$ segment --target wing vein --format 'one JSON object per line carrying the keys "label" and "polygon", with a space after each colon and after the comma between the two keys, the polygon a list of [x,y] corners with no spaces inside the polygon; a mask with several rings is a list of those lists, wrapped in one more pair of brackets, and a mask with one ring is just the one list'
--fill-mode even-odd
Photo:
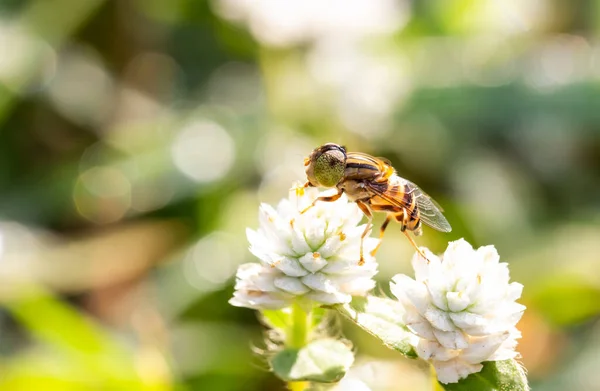
{"label": "wing vein", "polygon": [[[450,232],[452,229],[449,223],[442,213],[441,208],[435,201],[415,184],[401,178],[396,185],[405,187],[404,194],[412,194],[416,202],[416,208],[419,212],[419,217],[422,222],[432,228],[442,232]],[[393,197],[388,194],[378,186],[374,185],[367,181],[366,183],[370,190],[390,204],[402,208],[407,208],[409,207],[403,199]]]}

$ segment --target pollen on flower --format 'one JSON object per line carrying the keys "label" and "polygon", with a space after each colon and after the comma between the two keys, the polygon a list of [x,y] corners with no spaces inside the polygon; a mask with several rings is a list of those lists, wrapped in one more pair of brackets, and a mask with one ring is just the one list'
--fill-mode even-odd
{"label": "pollen on flower", "polygon": [[[364,266],[358,266],[355,260],[359,258],[361,236],[365,226],[358,226],[364,216],[355,203],[349,201],[345,195],[333,202],[318,202],[309,207],[320,194],[317,188],[306,188],[292,185],[288,198],[282,200],[274,207],[263,203],[260,208],[259,229],[246,229],[251,252],[261,262],[241,265],[236,276],[235,296],[229,302],[234,305],[258,309],[286,308],[300,297],[314,302],[328,305],[350,302],[353,296],[364,295],[376,285],[372,277],[378,272],[374,256],[366,255]],[[365,255],[374,249],[378,241],[374,238],[366,238],[364,244]],[[258,298],[256,292],[263,293]]]}
{"label": "pollen on flower", "polygon": [[411,342],[420,358],[432,362],[441,383],[452,383],[482,370],[482,362],[510,359],[519,356],[515,350],[520,333],[516,326],[526,308],[515,301],[521,296],[523,286],[515,282],[510,283],[506,264],[501,262],[494,246],[485,246],[476,250],[468,243],[462,239],[451,243],[440,258],[425,249],[429,263],[416,253],[412,263],[416,273],[415,279],[400,274],[392,277],[391,290],[405,308],[404,321],[415,337]]}

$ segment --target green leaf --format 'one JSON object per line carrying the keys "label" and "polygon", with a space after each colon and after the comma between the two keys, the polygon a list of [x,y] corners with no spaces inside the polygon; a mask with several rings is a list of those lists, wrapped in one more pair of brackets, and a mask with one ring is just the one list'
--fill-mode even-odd
{"label": "green leaf", "polygon": [[17,297],[13,297],[3,304],[39,343],[35,350],[15,357],[8,363],[3,363],[4,374],[0,379],[0,389],[19,390],[36,389],[37,384],[47,384],[44,390],[66,390],[99,388],[118,391],[153,390],[161,384],[153,381],[148,382],[141,378],[135,364],[135,353],[126,348],[91,319],[81,315],[76,309],[58,299],[44,289],[30,286],[28,290]]}
{"label": "green leaf", "polygon": [[259,313],[261,313],[263,322],[269,327],[278,329],[283,330],[287,329],[291,323],[291,312],[289,308],[285,308],[278,310],[263,310]]}
{"label": "green leaf", "polygon": [[409,357],[414,358],[416,354],[410,342],[410,333],[403,322],[404,309],[400,303],[394,300],[370,296],[365,297],[355,297],[350,304],[340,305],[335,307],[339,312],[355,323],[360,327],[383,342],[383,344],[392,349],[396,350]]}
{"label": "green leaf", "polygon": [[271,361],[271,365],[275,374],[284,381],[311,381],[325,383],[329,383],[339,381],[345,374],[354,361],[354,355],[350,347],[346,344],[338,340],[328,338],[314,341],[300,349],[286,349],[281,351],[274,356]]}
{"label": "green leaf", "polygon": [[470,375],[457,383],[442,384],[445,390],[450,391],[528,391],[529,388],[524,370],[514,359],[491,362],[485,362],[482,371]]}

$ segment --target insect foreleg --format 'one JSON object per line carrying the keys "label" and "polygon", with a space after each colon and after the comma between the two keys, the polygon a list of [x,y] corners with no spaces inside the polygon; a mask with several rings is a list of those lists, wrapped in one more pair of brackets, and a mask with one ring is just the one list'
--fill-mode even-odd
{"label": "insect foreleg", "polygon": [[339,199],[343,193],[343,189],[338,189],[338,193],[330,196],[322,196],[317,198],[307,207],[303,210],[302,209],[301,214],[303,214],[315,205],[318,201],[331,202],[335,201]]}
{"label": "insect foreleg", "polygon": [[361,234],[360,251],[359,266],[364,264],[363,248],[364,242],[364,238],[366,237],[372,226],[372,219],[373,217],[371,209],[369,205],[361,201],[356,201],[356,203],[364,214],[365,214],[368,219],[368,221],[362,235]]}

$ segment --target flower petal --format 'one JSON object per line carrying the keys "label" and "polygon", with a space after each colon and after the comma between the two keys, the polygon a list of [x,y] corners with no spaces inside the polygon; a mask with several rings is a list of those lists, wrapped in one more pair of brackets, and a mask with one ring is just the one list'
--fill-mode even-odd
{"label": "flower petal", "polygon": [[305,227],[304,234],[306,241],[312,251],[316,251],[325,241],[325,232],[327,225],[326,221],[323,219],[311,219],[310,224],[307,224],[307,227]]}
{"label": "flower petal", "polygon": [[275,263],[274,266],[285,274],[292,277],[302,277],[310,273],[305,269],[302,266],[296,259],[289,257],[284,257],[278,261],[280,262]]}
{"label": "flower petal", "polygon": [[314,273],[320,270],[327,265],[327,261],[321,257],[320,253],[316,252],[310,252],[302,256],[298,260],[303,267],[310,272]]}
{"label": "flower petal", "polygon": [[468,348],[462,351],[461,358],[470,363],[479,363],[488,360],[490,356],[494,353],[509,336],[508,332],[472,338]]}
{"label": "flower petal", "polygon": [[295,295],[302,295],[310,291],[310,288],[305,285],[297,278],[285,276],[280,276],[282,277],[277,277],[274,281],[274,285],[281,290]]}
{"label": "flower petal", "polygon": [[429,322],[415,311],[410,308],[406,308],[407,310],[404,315],[403,319],[407,327],[414,333],[421,338],[426,339],[435,342],[436,338],[433,332],[433,328]]}
{"label": "flower petal", "polygon": [[342,232],[338,233],[340,234],[335,234],[326,239],[324,244],[317,250],[323,258],[328,258],[332,256],[337,253],[342,246],[344,240],[346,240],[346,235]]}
{"label": "flower petal", "polygon": [[427,360],[439,360],[443,361],[450,360],[459,355],[459,352],[455,350],[450,350],[446,348],[441,345],[436,341],[421,340],[416,348],[417,353],[420,358]]}
{"label": "flower petal", "polygon": [[287,298],[281,295],[265,292],[255,292],[251,293],[239,291],[235,291],[234,296],[228,301],[232,306],[243,307],[260,310],[270,309],[271,310],[280,309],[291,305],[291,297]]}
{"label": "flower petal", "polygon": [[375,282],[372,278],[372,274],[361,275],[357,275],[345,274],[347,275],[329,276],[329,277],[332,282],[337,288],[340,291],[352,295],[364,295],[375,287]]}
{"label": "flower petal", "polygon": [[514,301],[520,298],[522,294],[523,286],[522,284],[515,282],[509,284],[506,294],[506,300]]}
{"label": "flower petal", "polygon": [[414,280],[403,274],[398,274],[392,277],[392,282],[390,285],[390,289],[393,295],[402,301],[404,299],[408,300],[416,309],[420,314],[425,314],[429,304],[429,294],[425,285]]}
{"label": "flower petal", "polygon": [[432,330],[438,342],[445,348],[454,350],[467,348],[469,345],[469,341],[463,332],[459,330],[453,331],[443,331],[435,328]]}
{"label": "flower petal", "polygon": [[351,295],[338,292],[333,292],[329,293],[323,292],[313,291],[306,294],[305,297],[312,300],[328,305],[349,303],[352,299]]}
{"label": "flower petal", "polygon": [[315,274],[309,274],[301,278],[301,281],[307,286],[314,290],[327,293],[334,293],[339,292],[337,288],[329,278],[325,275],[321,273]]}
{"label": "flower petal", "polygon": [[514,358],[520,355],[515,351],[517,344],[517,339],[521,338],[521,334],[519,330],[514,327],[509,330],[509,336],[500,346],[493,354],[488,357],[488,361],[493,361],[504,360]]}
{"label": "flower petal", "polygon": [[462,238],[452,242],[450,242],[445,252],[443,257],[444,263],[459,265],[465,265],[469,266],[469,261],[475,257],[476,253],[471,245],[465,240]]}
{"label": "flower petal", "polygon": [[303,232],[296,228],[292,230],[291,237],[291,248],[295,255],[302,255],[312,251],[309,245],[306,240]]}
{"label": "flower petal", "polygon": [[373,257],[365,254],[365,263],[362,265],[358,265],[359,256],[357,251],[357,257],[349,259],[343,256],[338,256],[338,255],[329,258],[326,266],[321,271],[328,274],[344,275],[345,274],[361,274],[365,275],[367,274],[374,276],[377,272],[377,263]]}
{"label": "flower petal", "polygon": [[449,314],[446,312],[441,310],[433,305],[429,305],[424,313],[424,317],[431,323],[433,327],[439,329],[443,331],[453,331],[457,329],[451,320]]}
{"label": "flower petal", "polygon": [[415,271],[415,279],[420,282],[428,280],[430,276],[430,272],[434,270],[439,268],[441,264],[441,260],[427,248],[421,248],[427,257],[426,261],[417,251],[414,255],[411,262],[413,267]]}
{"label": "flower petal", "polygon": [[448,310],[454,312],[458,312],[462,311],[470,304],[470,300],[468,296],[462,292],[447,292],[446,297],[448,304]]}
{"label": "flower petal", "polygon": [[444,384],[455,383],[473,373],[480,372],[483,367],[483,364],[470,364],[461,360],[459,357],[448,361],[433,361],[433,365],[436,371],[439,381]]}
{"label": "flower petal", "polygon": [[450,313],[450,318],[456,327],[463,329],[466,332],[471,335],[483,335],[488,333],[489,322],[486,318],[480,315],[464,311],[459,313]]}
{"label": "flower petal", "polygon": [[494,245],[488,245],[480,247],[476,251],[476,255],[481,258],[484,263],[496,264],[500,262],[500,257]]}

